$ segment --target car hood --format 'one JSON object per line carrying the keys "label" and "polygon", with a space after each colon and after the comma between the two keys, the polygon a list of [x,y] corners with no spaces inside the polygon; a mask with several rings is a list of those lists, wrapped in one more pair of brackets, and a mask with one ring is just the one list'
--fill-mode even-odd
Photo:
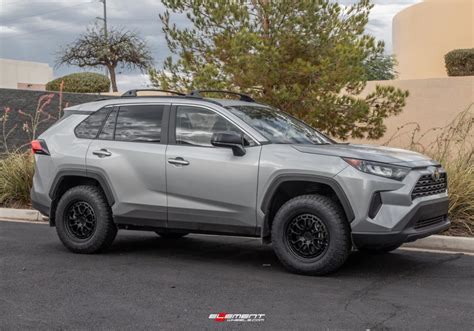
{"label": "car hood", "polygon": [[361,159],[385,163],[396,164],[411,167],[423,167],[433,165],[439,165],[439,163],[426,156],[419,153],[402,149],[383,146],[364,145],[354,144],[337,144],[315,145],[308,145],[292,145],[295,149],[301,152],[306,153],[327,155],[351,158]]}

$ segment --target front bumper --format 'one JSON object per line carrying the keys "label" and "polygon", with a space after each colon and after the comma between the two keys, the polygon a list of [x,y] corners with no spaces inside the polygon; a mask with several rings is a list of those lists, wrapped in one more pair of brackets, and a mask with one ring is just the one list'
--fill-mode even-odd
{"label": "front bumper", "polygon": [[447,197],[423,201],[417,204],[396,226],[396,230],[387,232],[352,232],[353,241],[356,247],[375,248],[398,245],[406,242],[410,242],[434,234],[444,231],[451,225],[447,215],[449,202]]}

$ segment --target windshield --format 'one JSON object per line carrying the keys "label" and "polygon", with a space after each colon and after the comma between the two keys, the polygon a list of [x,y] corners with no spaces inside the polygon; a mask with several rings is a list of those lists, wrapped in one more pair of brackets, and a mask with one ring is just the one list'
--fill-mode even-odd
{"label": "windshield", "polygon": [[234,106],[226,108],[255,129],[266,138],[273,143],[280,144],[330,144],[334,142],[327,137],[312,128],[281,111],[269,107],[257,106]]}

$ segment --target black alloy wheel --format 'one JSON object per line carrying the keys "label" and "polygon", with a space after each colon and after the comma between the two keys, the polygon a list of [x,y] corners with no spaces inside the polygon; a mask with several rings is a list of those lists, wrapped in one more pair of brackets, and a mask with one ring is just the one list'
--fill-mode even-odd
{"label": "black alloy wheel", "polygon": [[313,259],[323,255],[326,251],[329,245],[329,234],[327,228],[323,222],[315,215],[306,213],[296,216],[293,220],[289,222],[286,228],[286,243],[293,253],[300,257]]}
{"label": "black alloy wheel", "polygon": [[65,223],[67,231],[69,235],[76,239],[82,240],[86,240],[92,237],[96,228],[97,223],[97,219],[93,208],[88,202],[82,201],[75,201],[69,205],[65,214]]}

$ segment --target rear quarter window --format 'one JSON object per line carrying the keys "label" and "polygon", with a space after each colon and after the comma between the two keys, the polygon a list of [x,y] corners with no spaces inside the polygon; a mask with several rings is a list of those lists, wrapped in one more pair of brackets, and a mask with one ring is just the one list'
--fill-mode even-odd
{"label": "rear quarter window", "polygon": [[101,128],[108,114],[113,108],[103,108],[99,110],[92,114],[82,122],[75,128],[75,134],[78,138],[89,139],[95,139]]}

